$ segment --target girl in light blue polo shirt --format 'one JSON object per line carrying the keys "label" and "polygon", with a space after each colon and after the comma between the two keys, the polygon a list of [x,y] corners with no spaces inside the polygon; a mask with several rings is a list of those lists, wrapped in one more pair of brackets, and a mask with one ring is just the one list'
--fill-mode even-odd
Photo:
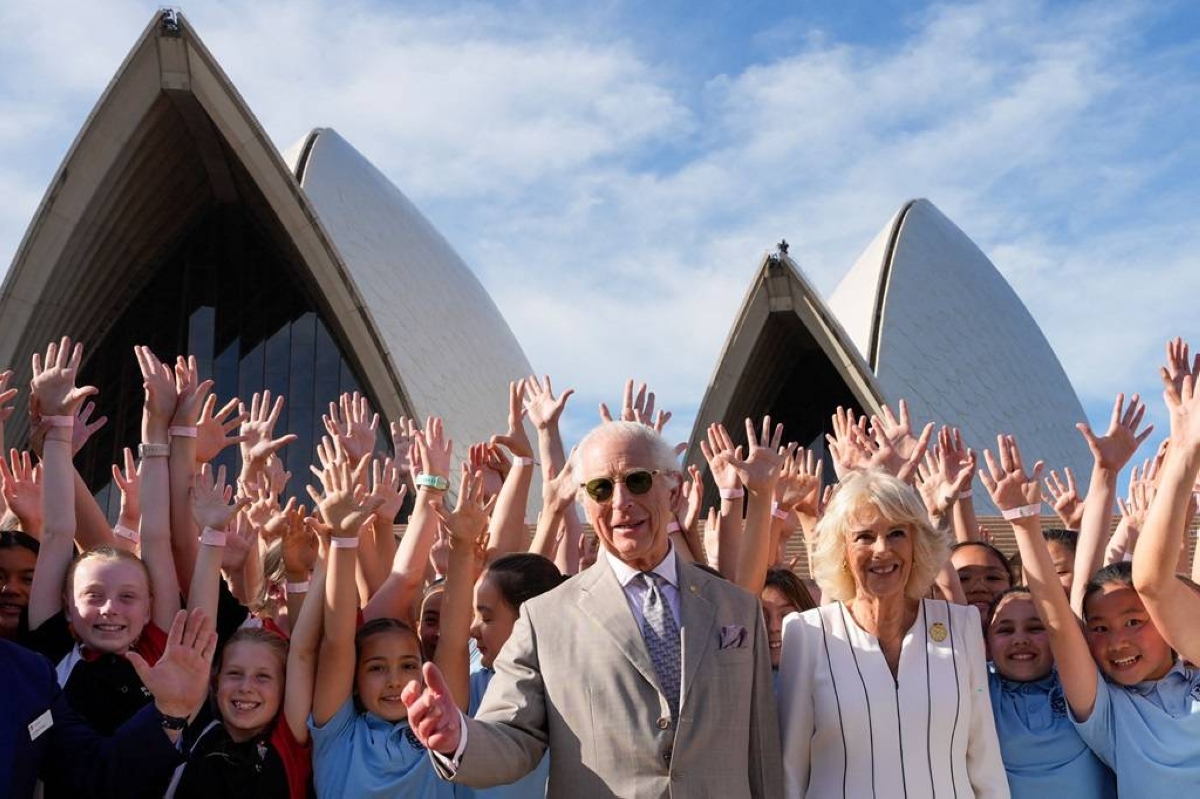
{"label": "girl in light blue polo shirt", "polygon": [[1087,584],[1083,606],[1086,630],[1081,629],[1058,579],[1040,529],[1040,468],[1027,477],[1014,441],[1002,438],[999,466],[989,458],[989,473],[980,473],[997,507],[1012,521],[1030,589],[1040,618],[1044,620],[1070,716],[1085,743],[1116,773],[1118,793],[1124,799],[1194,794],[1200,787],[1200,673],[1175,661],[1175,654],[1160,634],[1133,585],[1130,563],[1118,563],[1100,570]]}
{"label": "girl in light blue polo shirt", "polygon": [[1117,796],[1114,776],[1085,743],[1068,717],[1062,687],[1056,673],[1047,633],[1028,588],[1016,587],[1003,592],[993,603],[987,630],[988,651],[990,655],[989,686],[1001,751],[1013,799],[1053,796],[1083,796],[1107,799]]}
{"label": "girl in light blue polo shirt", "polygon": [[[478,580],[474,580],[475,563],[468,546],[454,540],[448,564],[440,635],[435,659],[459,705],[470,716],[476,716],[494,672],[494,663],[511,632],[523,602],[560,585],[564,578],[551,560],[531,553],[516,553],[499,557],[488,566]],[[515,783],[484,789],[459,788],[458,796],[482,799],[531,799],[545,796],[551,753],[547,752],[534,770]],[[482,668],[469,673],[468,639],[473,639],[481,656]],[[474,594],[474,623],[467,611],[472,595],[472,585]]]}

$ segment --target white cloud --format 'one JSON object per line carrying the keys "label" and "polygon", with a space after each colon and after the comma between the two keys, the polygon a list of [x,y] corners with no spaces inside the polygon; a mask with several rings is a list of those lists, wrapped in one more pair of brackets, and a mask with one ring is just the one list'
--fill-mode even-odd
{"label": "white cloud", "polygon": [[[1197,79],[1186,46],[1144,55],[1148,6],[1069,7],[1037,2],[936,6],[914,13],[886,46],[850,45],[794,19],[783,29],[763,31],[770,55],[733,74],[699,74],[666,65],[654,49],[599,16],[543,15],[535,5],[498,10],[477,5],[432,7],[276,1],[189,7],[189,18],[280,147],[318,125],[334,126],[420,205],[484,279],[536,367],[581,390],[570,424],[581,428],[599,399],[616,400],[627,373],[653,382],[668,405],[690,412],[698,403],[738,305],[763,252],[784,236],[814,282],[826,292],[907,197],[928,196],[972,236],[1008,276],[1051,340],[1088,407],[1149,375],[1163,338],[1191,322],[1186,293],[1200,287],[1187,259],[1196,170],[1190,131],[1196,116]],[[72,4],[56,20],[31,6],[0,8],[0,28],[20,33],[0,43],[0,61],[21,65],[21,75],[2,79],[0,146],[31,164],[8,162],[0,184],[18,197],[0,217],[0,252],[14,252],[20,228],[85,114],[152,11],[148,5]]]}

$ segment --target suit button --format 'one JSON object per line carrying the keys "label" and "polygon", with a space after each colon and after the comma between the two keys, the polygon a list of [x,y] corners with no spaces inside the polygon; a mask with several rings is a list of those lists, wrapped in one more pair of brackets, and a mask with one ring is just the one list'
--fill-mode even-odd
{"label": "suit button", "polygon": [[659,730],[665,730],[669,728],[671,724],[671,720],[666,717],[660,717],[656,723]]}
{"label": "suit button", "polygon": [[669,766],[672,756],[672,750],[668,749],[663,755],[664,760]]}

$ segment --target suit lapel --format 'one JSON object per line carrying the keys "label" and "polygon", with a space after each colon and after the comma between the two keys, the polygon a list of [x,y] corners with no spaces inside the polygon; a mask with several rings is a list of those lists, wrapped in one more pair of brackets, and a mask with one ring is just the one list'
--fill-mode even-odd
{"label": "suit lapel", "polygon": [[579,602],[581,610],[593,620],[612,642],[661,695],[662,689],[642,635],[623,589],[602,554],[593,566],[584,573]]}
{"label": "suit lapel", "polygon": [[684,708],[702,662],[715,637],[714,624],[716,613],[715,605],[705,596],[706,582],[711,577],[681,560],[678,563],[680,602],[682,621],[681,629],[683,665],[683,678],[680,707]]}

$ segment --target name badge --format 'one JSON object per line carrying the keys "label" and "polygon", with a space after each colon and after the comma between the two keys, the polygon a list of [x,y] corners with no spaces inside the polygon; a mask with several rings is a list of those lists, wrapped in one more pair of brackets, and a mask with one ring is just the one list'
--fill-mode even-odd
{"label": "name badge", "polygon": [[48,709],[36,719],[28,725],[29,732],[31,741],[36,740],[42,733],[51,728],[53,724],[52,712]]}

